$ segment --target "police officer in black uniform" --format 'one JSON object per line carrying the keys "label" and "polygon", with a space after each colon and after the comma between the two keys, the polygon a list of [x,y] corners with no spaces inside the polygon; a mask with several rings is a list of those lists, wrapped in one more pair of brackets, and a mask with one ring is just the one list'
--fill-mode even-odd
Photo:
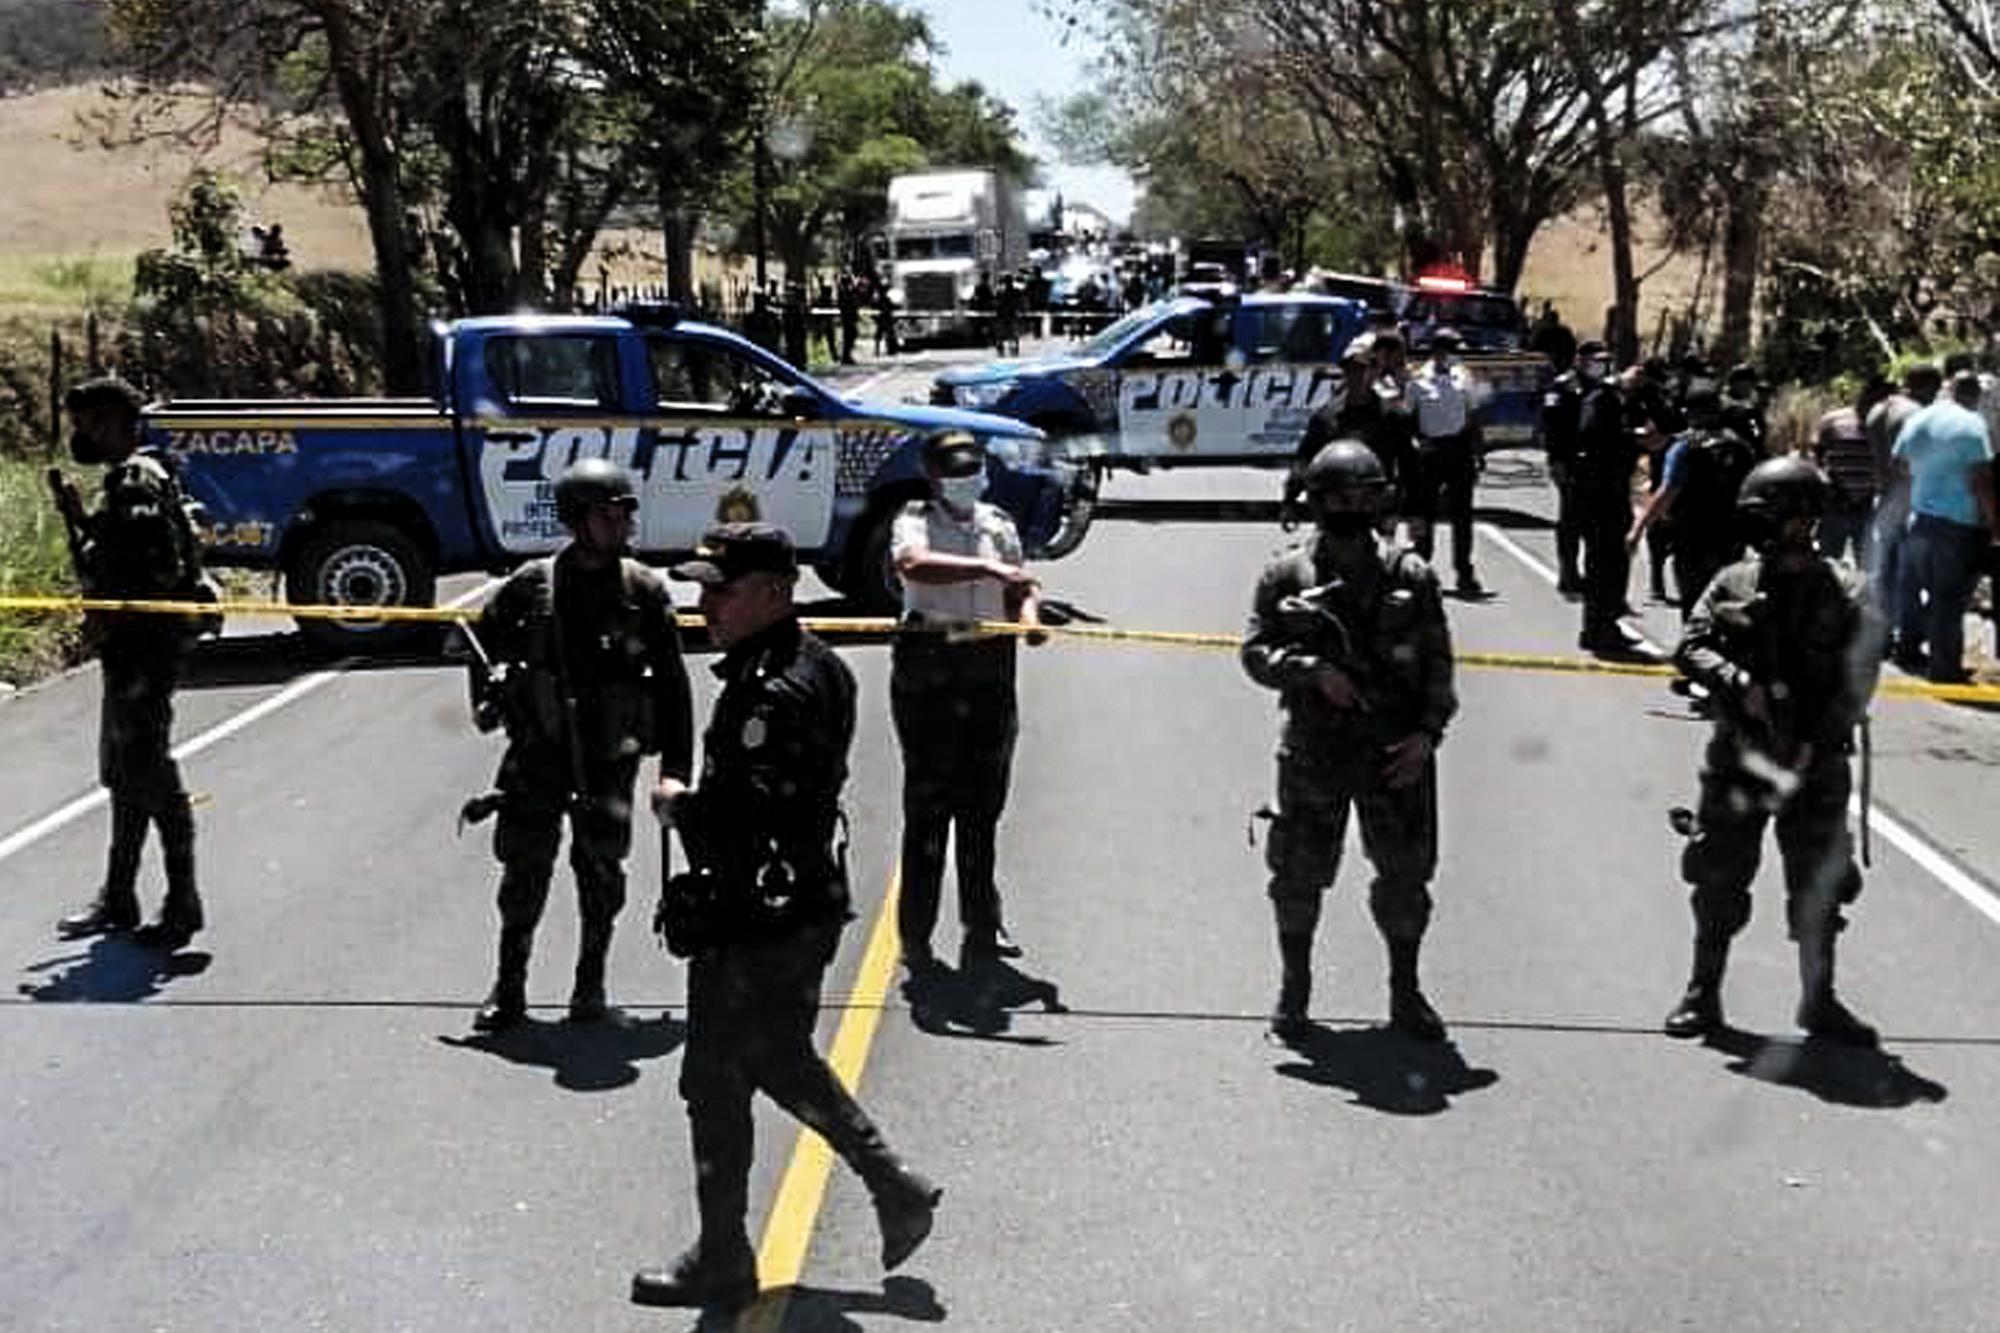
{"label": "police officer in black uniform", "polygon": [[684,780],[692,769],[692,702],[670,593],[661,575],[626,556],[638,497],[631,474],[608,459],[592,458],[573,463],[554,488],[558,517],[573,535],[561,552],[517,569],[483,609],[474,633],[489,659],[505,672],[497,686],[509,741],[496,782],[498,819],[492,847],[504,868],[497,897],[501,924],[496,982],[473,1024],[478,1031],[501,1031],[526,1016],[526,981],[534,935],[547,900],[565,816],[571,832],[570,860],[576,879],[582,929],[568,1016],[577,1023],[617,1017],[606,1002],[604,972],[615,923],[627,895],[622,863],[630,848],[633,790],[642,754],[659,753],[662,779]]}
{"label": "police officer in black uniform", "polygon": [[1620,654],[1632,652],[1636,642],[1619,622],[1627,610],[1626,599],[1631,564],[1625,540],[1633,522],[1632,485],[1638,457],[1636,418],[1621,389],[1609,375],[1608,359],[1601,352],[1588,356],[1579,351],[1578,370],[1583,392],[1578,411],[1575,481],[1585,560],[1584,603],[1579,646],[1594,652]]}
{"label": "police officer in black uniform", "polygon": [[1695,924],[1692,971],[1686,991],[1663,1024],[1668,1035],[1685,1038],[1711,1034],[1722,1027],[1721,986],[1731,941],[1748,921],[1764,829],[1774,822],[1784,870],[1788,933],[1797,945],[1802,984],[1796,1022],[1809,1034],[1851,1045],[1873,1046],[1877,1033],[1842,1004],[1834,990],[1835,939],[1845,925],[1841,907],[1854,901],[1862,886],[1847,825],[1852,737],[1873,692],[1880,663],[1861,576],[1817,555],[1813,528],[1829,502],[1830,486],[1814,465],[1794,456],[1760,462],[1743,484],[1738,508],[1754,535],[1755,552],[1714,577],[1688,620],[1675,662],[1712,695],[1715,721],[1700,775],[1700,800],[1682,862]]}
{"label": "police officer in black uniform", "polygon": [[[642,1304],[735,1307],[755,1298],[758,1283],[746,1222],[753,1143],[751,1096],[760,1090],[823,1137],[863,1179],[875,1200],[885,1269],[898,1267],[929,1234],[941,1190],[903,1165],[812,1045],[822,980],[850,911],[842,847],[835,846],[855,716],[855,682],[844,662],[798,622],[793,600],[797,561],[789,534],[771,525],[739,522],[710,530],[697,559],[674,567],[674,576],[701,584],[700,610],[724,659],[713,669],[723,684],[705,734],[701,777],[694,787],[666,780],[656,801],[663,817],[678,829],[690,861],[708,884],[701,942],[689,948],[688,1031],[680,1079],[695,1160],[699,1240],[668,1268],[635,1274],[632,1299]],[[662,896],[662,930],[673,943],[669,897]]]}
{"label": "police officer in black uniform", "polygon": [[[99,645],[102,685],[98,773],[110,796],[111,839],[104,881],[93,904],[59,922],[58,933],[68,939],[133,930],[140,923],[136,879],[149,825],[159,831],[168,889],[158,919],[138,932],[139,942],[169,950],[181,947],[205,925],[195,874],[195,830],[188,793],[170,749],[174,692],[193,630],[190,622],[165,616],[86,617],[85,636]],[[124,381],[108,377],[76,384],[63,400],[74,426],[69,449],[76,462],[105,467],[102,506],[86,515],[74,488],[51,473],[71,539],[79,579],[86,596],[115,599],[184,599],[200,582],[200,549],[171,462],[139,447],[143,397]]]}
{"label": "police officer in black uniform", "polygon": [[1542,408],[1542,434],[1550,477],[1556,489],[1558,502],[1556,537],[1559,593],[1580,596],[1585,589],[1580,563],[1583,527],[1583,508],[1579,485],[1578,430],[1584,394],[1602,373],[1606,347],[1600,340],[1586,340],[1576,349],[1576,363],[1558,374],[1544,393]]}

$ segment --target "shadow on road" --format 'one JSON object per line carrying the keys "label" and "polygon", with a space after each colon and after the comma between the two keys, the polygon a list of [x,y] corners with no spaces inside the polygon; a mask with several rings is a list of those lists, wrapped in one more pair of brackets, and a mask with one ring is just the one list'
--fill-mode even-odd
{"label": "shadow on road", "polygon": [[1553,531],[1556,526],[1554,520],[1538,514],[1508,506],[1488,505],[1476,505],[1473,512],[1474,522],[1487,523],[1504,530]]}
{"label": "shadow on road", "polygon": [[441,1035],[436,1039],[445,1046],[488,1054],[515,1064],[553,1070],[555,1085],[575,1092],[604,1092],[630,1085],[639,1077],[637,1062],[666,1056],[682,1045],[687,1027],[664,1012],[655,1019],[575,1024],[531,1018],[500,1032],[460,1036]]}
{"label": "shadow on road", "polygon": [[1453,1042],[1424,1043],[1385,1027],[1334,1029],[1315,1025],[1305,1033],[1284,1043],[1287,1049],[1307,1062],[1278,1064],[1275,1071],[1286,1078],[1352,1092],[1354,1103],[1393,1115],[1433,1115],[1448,1109],[1452,1097],[1493,1086],[1500,1076],[1493,1070],[1468,1066]]}
{"label": "shadow on road", "polygon": [[930,1283],[918,1278],[898,1276],[884,1278],[881,1291],[848,1291],[801,1285],[777,1288],[763,1294],[755,1305],[737,1313],[703,1312],[689,1333],[736,1333],[740,1330],[754,1330],[758,1333],[859,1333],[861,1326],[846,1316],[853,1314],[878,1314],[920,1323],[942,1323],[948,1316]]}
{"label": "shadow on road", "polygon": [[86,951],[45,960],[24,969],[31,974],[48,974],[38,981],[23,981],[18,987],[19,993],[35,1001],[81,1003],[134,1003],[160,993],[164,984],[178,978],[199,975],[209,967],[213,956],[202,951],[183,951],[170,954],[141,946],[124,936],[105,936],[93,940]]}
{"label": "shadow on road", "polygon": [[1900,1109],[1918,1102],[1940,1103],[1949,1095],[1947,1087],[1910,1070],[1899,1057],[1878,1050],[1862,1049],[1811,1039],[1775,1039],[1729,1027],[1708,1039],[1706,1045],[1733,1058],[1727,1067],[1733,1073],[1775,1085],[1801,1089],[1828,1103],[1871,1109]]}
{"label": "shadow on road", "polygon": [[910,1006],[912,1021],[920,1030],[933,1035],[974,1038],[1025,1046],[1043,1047],[1061,1044],[1051,1037],[1011,1035],[1013,1011],[1036,1004],[1046,1013],[1068,1013],[1055,982],[1030,976],[1001,958],[965,959],[957,970],[938,959],[915,967],[903,983],[901,993]]}

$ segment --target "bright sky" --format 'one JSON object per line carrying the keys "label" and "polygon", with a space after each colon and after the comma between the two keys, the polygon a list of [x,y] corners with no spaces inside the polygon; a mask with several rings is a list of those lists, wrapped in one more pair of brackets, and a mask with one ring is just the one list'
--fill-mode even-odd
{"label": "bright sky", "polygon": [[1052,187],[1060,189],[1068,202],[1088,202],[1120,221],[1130,218],[1136,187],[1128,176],[1113,167],[1073,167],[1057,161],[1051,148],[1037,133],[1037,98],[1060,100],[1089,86],[1088,50],[1060,45],[1061,27],[1036,11],[1030,0],[913,0],[912,6],[929,14],[937,40],[946,48],[938,61],[943,78],[952,82],[974,80],[1017,110],[1019,124]]}

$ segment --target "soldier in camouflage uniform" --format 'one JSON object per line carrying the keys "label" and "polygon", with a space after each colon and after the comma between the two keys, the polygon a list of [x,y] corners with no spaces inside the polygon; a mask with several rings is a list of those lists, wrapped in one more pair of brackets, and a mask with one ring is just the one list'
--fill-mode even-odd
{"label": "soldier in camouflage uniform", "polygon": [[1774,821],[1784,868],[1788,932],[1798,947],[1802,992],[1796,1021],[1810,1035],[1872,1047],[1876,1032],[1846,1009],[1833,992],[1835,940],[1844,923],[1841,908],[1856,899],[1862,885],[1847,826],[1851,740],[1874,689],[1878,659],[1861,578],[1816,554],[1813,529],[1829,498],[1829,484],[1811,463],[1788,456],[1759,464],[1744,482],[1737,508],[1755,535],[1756,552],[1717,574],[1691,614],[1675,658],[1682,670],[1712,693],[1715,722],[1700,778],[1701,798],[1681,867],[1691,892],[1695,929],[1693,969],[1685,995],[1665,1020],[1665,1032],[1676,1037],[1702,1037],[1723,1026],[1720,990],[1731,939],[1747,923],[1764,830]]}
{"label": "soldier in camouflage uniform", "polygon": [[623,861],[630,847],[633,791],[642,754],[658,753],[661,777],[684,781],[692,769],[692,700],[670,593],[662,576],[626,556],[638,497],[629,473],[605,459],[586,459],[573,464],[556,485],[555,507],[573,538],[559,554],[531,562],[513,573],[482,611],[475,634],[503,675],[499,684],[509,742],[497,777],[498,819],[492,846],[504,869],[497,896],[501,923],[496,983],[473,1025],[482,1032],[507,1028],[526,1015],[525,984],[534,935],[548,896],[565,814],[571,831],[570,860],[577,884],[582,929],[568,1017],[580,1023],[615,1016],[605,1001],[604,970],[616,918],[626,899]]}
{"label": "soldier in camouflage uniform", "polygon": [[[139,923],[136,877],[149,825],[159,830],[168,888],[159,918],[139,932],[140,942],[168,949],[182,947],[205,923],[195,876],[195,833],[189,797],[170,749],[172,698],[194,626],[188,621],[150,615],[92,616],[86,618],[85,636],[99,644],[103,687],[99,753],[100,780],[110,791],[111,839],[105,878],[95,902],[58,923],[64,939],[127,931]],[[79,383],[64,398],[74,424],[70,450],[77,463],[104,465],[103,501],[96,513],[85,514],[74,489],[54,474],[80,582],[87,596],[116,599],[184,599],[200,584],[200,548],[191,517],[170,460],[139,449],[142,399],[136,389],[113,377]]]}
{"label": "soldier in camouflage uniform", "polygon": [[1257,683],[1280,692],[1285,724],[1278,755],[1278,804],[1266,851],[1283,978],[1271,1025],[1278,1038],[1294,1038],[1308,1027],[1312,947],[1323,894],[1335,879],[1350,811],[1358,811],[1364,845],[1376,872],[1369,903],[1390,955],[1390,1023],[1426,1041],[1443,1039],[1445,1027],[1420,990],[1417,957],[1432,909],[1429,888],[1437,856],[1436,749],[1456,708],[1449,633],[1435,576],[1413,551],[1378,539],[1374,524],[1391,499],[1381,464],[1365,445],[1345,439],[1328,445],[1307,469],[1304,488],[1317,531],[1268,565],[1257,589],[1242,654],[1245,669]]}

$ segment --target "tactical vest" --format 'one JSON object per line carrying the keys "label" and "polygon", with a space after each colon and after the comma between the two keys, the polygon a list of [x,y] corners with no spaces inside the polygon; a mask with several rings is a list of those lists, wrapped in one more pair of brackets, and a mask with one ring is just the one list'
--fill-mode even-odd
{"label": "tactical vest", "polygon": [[560,752],[568,750],[572,708],[574,712],[580,758],[592,765],[659,752],[661,743],[653,677],[656,645],[644,611],[655,575],[636,560],[622,559],[619,572],[619,594],[598,631],[609,651],[581,662],[570,662],[562,638],[564,622],[558,618],[556,557],[533,560],[513,576],[527,585],[525,616],[518,630],[519,653],[503,687],[510,740]]}

